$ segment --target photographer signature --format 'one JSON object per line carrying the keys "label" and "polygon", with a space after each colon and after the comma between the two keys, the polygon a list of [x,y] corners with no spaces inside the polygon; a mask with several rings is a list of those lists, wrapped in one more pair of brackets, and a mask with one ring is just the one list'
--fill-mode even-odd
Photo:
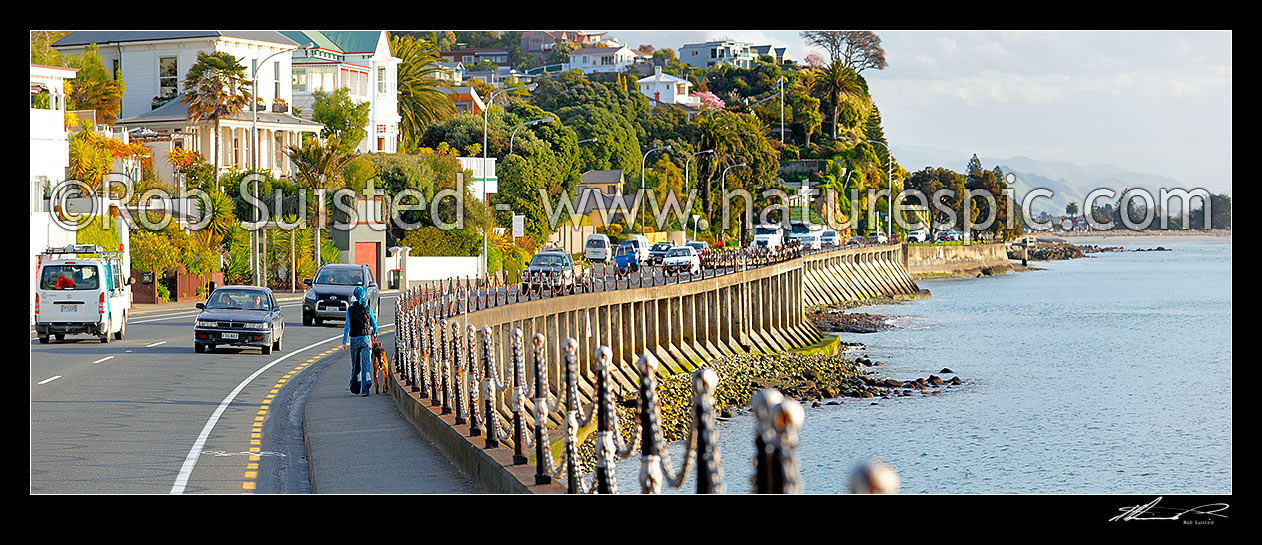
{"label": "photographer signature", "polygon": [[[1108,520],[1111,522],[1118,521],[1145,520],[1178,520],[1182,516],[1189,514],[1202,515],[1224,518],[1228,518],[1220,512],[1228,508],[1228,504],[1222,503],[1208,504],[1188,509],[1161,507],[1156,506],[1164,498],[1158,497],[1147,504],[1118,508],[1122,513]],[[1155,516],[1159,513],[1168,514],[1173,512],[1173,516]]]}

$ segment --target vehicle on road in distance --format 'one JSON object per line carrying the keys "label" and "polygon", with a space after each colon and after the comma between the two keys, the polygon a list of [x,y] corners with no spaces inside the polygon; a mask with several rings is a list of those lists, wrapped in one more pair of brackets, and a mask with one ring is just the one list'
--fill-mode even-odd
{"label": "vehicle on road in distance", "polygon": [[944,242],[963,241],[963,235],[961,232],[953,230],[948,230],[946,231],[940,231],[937,235],[936,240],[939,242]]}
{"label": "vehicle on road in distance", "polygon": [[122,268],[122,252],[106,251],[96,245],[72,244],[62,248],[51,248],[42,253],[34,304],[34,327],[40,343],[47,344],[52,337],[61,342],[66,335],[84,333],[97,336],[102,343],[124,339],[128,314],[132,299],[129,287],[135,282],[133,278],[125,277]]}
{"label": "vehicle on road in distance", "polygon": [[644,235],[632,234],[627,237],[623,244],[630,243],[634,246],[636,253],[637,261],[646,262],[649,258],[650,244],[648,240]]}
{"label": "vehicle on road in distance", "polygon": [[196,320],[194,330],[194,351],[200,353],[221,345],[247,347],[258,347],[264,355],[281,350],[284,331],[284,316],[270,288],[254,286],[231,285],[218,288],[209,294],[206,303],[197,303],[196,307],[201,310]]}
{"label": "vehicle on road in distance", "polygon": [[624,274],[638,272],[640,263],[636,249],[636,245],[630,241],[626,241],[619,245],[615,252],[614,259],[614,264],[616,269],[619,274]]}
{"label": "vehicle on road in distance", "polygon": [[821,243],[824,247],[840,246],[840,236],[835,230],[827,229],[820,235]]}
{"label": "vehicle on road in distance", "polygon": [[752,245],[756,248],[764,248],[770,251],[775,251],[784,244],[783,228],[777,224],[761,224],[754,227],[754,235]]}
{"label": "vehicle on road in distance", "polygon": [[802,236],[798,239],[802,247],[808,249],[817,250],[822,248],[822,235],[814,233],[809,233]]}
{"label": "vehicle on road in distance", "polygon": [[709,257],[711,250],[707,242],[701,241],[697,241],[690,241],[685,245],[693,248],[693,249],[699,260],[703,260]]}
{"label": "vehicle on road in distance", "polygon": [[663,268],[668,273],[673,273],[689,271],[693,274],[699,274],[701,269],[700,263],[700,259],[693,247],[689,246],[676,246],[669,251],[663,261]]}
{"label": "vehicle on road in distance", "polygon": [[868,235],[867,241],[870,243],[876,243],[883,244],[888,242],[888,238],[885,233],[879,231],[874,231]]}
{"label": "vehicle on road in distance", "polygon": [[304,284],[308,286],[303,301],[302,322],[304,326],[319,325],[325,320],[345,321],[346,311],[350,304],[354,288],[362,285],[366,291],[367,305],[376,313],[380,313],[380,299],[379,288],[368,266],[360,264],[325,264],[317,272],[314,279],[304,279]]}
{"label": "vehicle on road in distance", "polygon": [[597,263],[604,263],[612,258],[613,249],[607,235],[597,233],[588,236],[585,243],[584,252],[584,257],[589,261]]}
{"label": "vehicle on road in distance", "polygon": [[552,293],[563,292],[573,293],[576,285],[576,268],[570,255],[560,251],[546,251],[535,254],[528,265],[522,272],[522,278],[521,287],[522,291],[528,293],[532,291],[541,292],[548,288]]}
{"label": "vehicle on road in distance", "polygon": [[913,230],[908,232],[907,238],[907,242],[915,242],[922,243],[931,241],[927,230]]}
{"label": "vehicle on road in distance", "polygon": [[864,237],[856,235],[850,238],[847,243],[849,245],[861,245],[867,242]]}
{"label": "vehicle on road in distance", "polygon": [[669,242],[659,242],[650,247],[648,264],[660,265],[664,257],[674,245]]}

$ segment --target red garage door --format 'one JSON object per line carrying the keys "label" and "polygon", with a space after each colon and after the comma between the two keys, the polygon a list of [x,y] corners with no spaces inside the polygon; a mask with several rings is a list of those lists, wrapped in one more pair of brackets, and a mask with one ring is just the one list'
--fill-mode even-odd
{"label": "red garage door", "polygon": [[368,266],[375,281],[379,279],[377,270],[378,258],[378,243],[374,242],[355,242],[355,252],[354,263]]}

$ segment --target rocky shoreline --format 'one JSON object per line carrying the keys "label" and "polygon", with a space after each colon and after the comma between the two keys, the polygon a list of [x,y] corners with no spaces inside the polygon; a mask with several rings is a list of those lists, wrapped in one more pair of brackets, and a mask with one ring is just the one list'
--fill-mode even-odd
{"label": "rocky shoreline", "polygon": [[[1130,250],[1120,246],[1101,246],[1092,244],[1076,245],[1066,242],[1040,242],[1027,249],[1027,259],[1033,261],[1063,260],[1081,258],[1088,254],[1114,252],[1120,252],[1173,251],[1160,245],[1154,248],[1138,248]],[[1008,248],[1008,258],[1018,260],[1022,258],[1022,245],[1013,245]]]}
{"label": "rocky shoreline", "polygon": [[806,318],[815,324],[818,329],[825,332],[856,333],[870,333],[887,330],[893,328],[883,316],[863,313],[848,313],[835,309],[831,309],[826,311],[807,314]]}

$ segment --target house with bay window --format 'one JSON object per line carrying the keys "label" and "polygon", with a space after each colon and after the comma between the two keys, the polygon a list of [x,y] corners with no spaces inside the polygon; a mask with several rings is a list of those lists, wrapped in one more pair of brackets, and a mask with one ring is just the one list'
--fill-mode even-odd
{"label": "house with bay window", "polygon": [[569,69],[575,69],[580,70],[585,74],[612,72],[622,72],[644,60],[642,53],[625,46],[616,47],[594,47],[575,50],[570,56]]}
{"label": "house with bay window", "polygon": [[360,142],[357,151],[361,153],[395,153],[398,147],[400,115],[398,111],[397,80],[397,67],[403,61],[391,55],[388,34],[384,31],[280,31],[281,34],[298,43],[313,44],[312,48],[295,50],[292,54],[292,79],[293,106],[305,120],[312,118],[315,91],[331,93],[344,88],[348,90],[350,98],[357,103],[371,103],[369,119],[364,140]]}
{"label": "house with bay window", "polygon": [[[178,148],[198,152],[221,172],[247,169],[256,164],[279,177],[291,176],[295,170],[284,152],[286,147],[300,143],[303,135],[319,133],[323,125],[293,116],[287,109],[293,98],[291,91],[291,51],[306,45],[273,31],[177,31],[75,31],[53,43],[52,48],[67,54],[81,55],[87,46],[95,44],[106,68],[126,83],[116,126],[148,135],[152,140],[163,142],[164,150]],[[221,119],[219,125],[219,155],[214,154],[214,121],[190,121],[186,105],[180,102],[186,73],[197,61],[198,53],[228,52],[245,68],[246,78],[256,78],[256,107]],[[163,179],[174,180],[164,156],[156,149],[154,167]],[[251,137],[253,127],[257,127],[257,155]]]}

